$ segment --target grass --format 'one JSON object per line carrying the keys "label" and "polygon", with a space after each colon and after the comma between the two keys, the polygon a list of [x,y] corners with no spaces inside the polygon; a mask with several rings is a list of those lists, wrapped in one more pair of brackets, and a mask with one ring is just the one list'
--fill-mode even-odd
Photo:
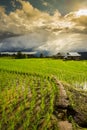
{"label": "grass", "polygon": [[[51,59],[44,59],[46,58],[38,59],[11,59],[1,58],[0,61],[0,129],[3,130],[28,130],[26,129],[33,130],[58,130],[58,126],[55,118],[55,120],[51,119],[53,118],[54,104],[55,96],[59,94],[58,89],[53,79],[52,78],[53,75],[57,77],[57,78],[65,83],[69,83],[70,85],[74,86],[74,84],[78,82],[79,84],[83,82],[87,81],[87,61],[66,61]],[[77,101],[75,96],[71,93],[70,92],[71,89],[66,87],[67,93],[68,93],[70,98],[71,104],[72,104],[76,107],[75,100],[79,107],[79,105]]]}
{"label": "grass", "polygon": [[17,72],[30,73],[34,74],[34,73],[43,75],[47,76],[45,75],[55,75],[59,78],[58,79],[71,83],[70,84],[77,81],[79,82],[83,82],[87,81],[87,61],[66,61],[50,59],[20,59],[22,60],[16,59],[0,59],[0,69]]}

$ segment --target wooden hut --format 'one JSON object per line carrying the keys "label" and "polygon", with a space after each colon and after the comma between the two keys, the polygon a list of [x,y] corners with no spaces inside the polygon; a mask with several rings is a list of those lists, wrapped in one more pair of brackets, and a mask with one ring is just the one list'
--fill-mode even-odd
{"label": "wooden hut", "polygon": [[82,55],[77,52],[68,52],[66,56],[65,55],[64,59],[73,60],[80,60],[81,56]]}

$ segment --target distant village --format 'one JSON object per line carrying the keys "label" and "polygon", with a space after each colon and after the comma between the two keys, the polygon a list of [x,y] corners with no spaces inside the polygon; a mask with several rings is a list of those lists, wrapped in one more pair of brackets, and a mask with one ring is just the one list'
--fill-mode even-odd
{"label": "distant village", "polygon": [[11,57],[19,59],[26,58],[52,58],[56,59],[71,60],[87,60],[87,52],[58,52],[57,54],[50,56],[43,54],[45,53],[39,53],[37,56],[37,52],[23,52],[20,51],[16,52],[0,52],[0,57]]}

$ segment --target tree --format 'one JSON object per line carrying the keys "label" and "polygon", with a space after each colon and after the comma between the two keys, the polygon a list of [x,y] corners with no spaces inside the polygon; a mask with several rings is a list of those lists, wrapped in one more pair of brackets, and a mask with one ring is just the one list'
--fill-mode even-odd
{"label": "tree", "polygon": [[44,56],[42,52],[40,55],[40,58],[43,58]]}
{"label": "tree", "polygon": [[19,52],[18,50],[16,58],[20,59],[23,58],[23,55],[20,50]]}

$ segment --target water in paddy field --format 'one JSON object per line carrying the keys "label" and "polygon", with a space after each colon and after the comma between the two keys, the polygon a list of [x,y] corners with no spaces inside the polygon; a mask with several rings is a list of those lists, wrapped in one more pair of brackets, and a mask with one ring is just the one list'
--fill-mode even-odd
{"label": "water in paddy field", "polygon": [[75,83],[74,86],[79,89],[81,89],[87,91],[87,81],[81,83],[77,82]]}

